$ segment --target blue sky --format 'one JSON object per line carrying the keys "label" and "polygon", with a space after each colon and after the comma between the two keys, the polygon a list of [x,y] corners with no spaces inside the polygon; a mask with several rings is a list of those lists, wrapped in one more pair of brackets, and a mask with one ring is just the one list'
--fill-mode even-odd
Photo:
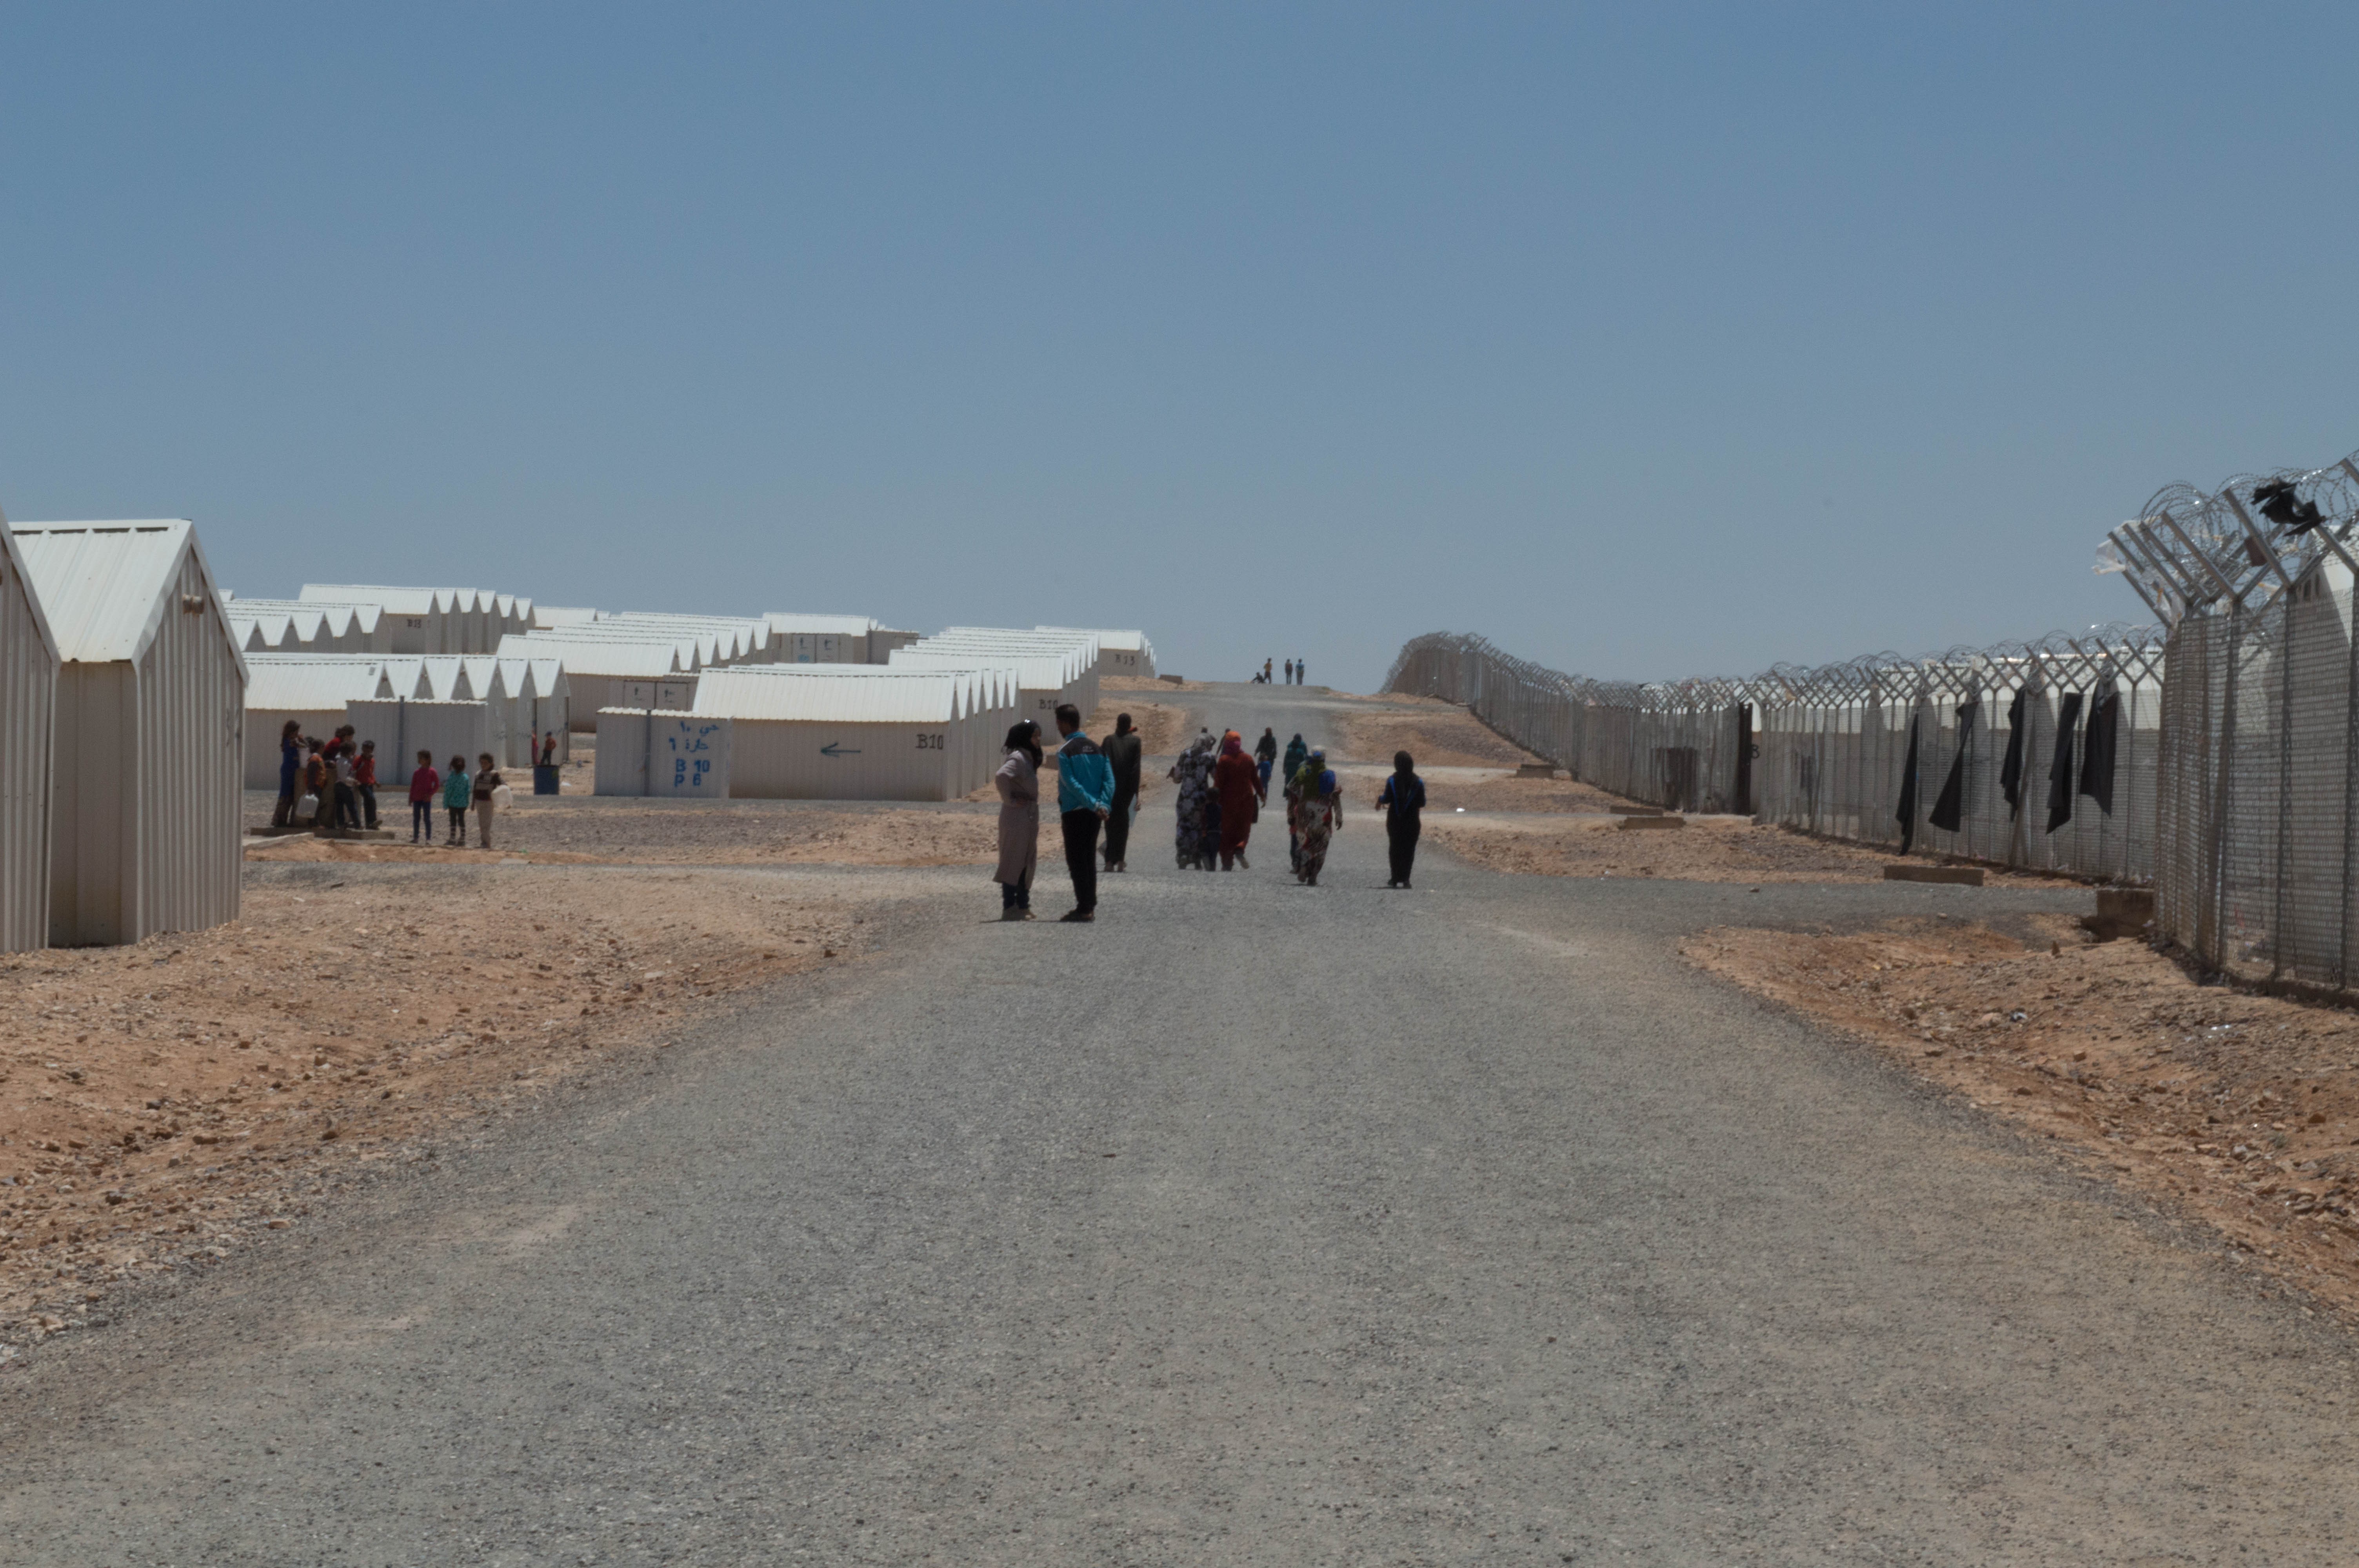
{"label": "blue sky", "polygon": [[2354,120],[2333,69],[2359,42],[2348,10],[2138,7],[901,7],[0,8],[0,503],[13,518],[191,515],[223,580],[245,594],[289,593],[303,579],[465,582],[606,608],[862,611],[902,625],[1051,622],[1145,626],[1172,669],[1210,676],[1300,654],[1318,679],[1367,688],[1410,633],[1478,630],[1524,655],[1596,676],[1666,676],[1998,639],[2141,613],[2121,579],[2089,573],[2093,544],[2163,481],[2335,459],[2359,443],[2341,356],[2354,339]]}

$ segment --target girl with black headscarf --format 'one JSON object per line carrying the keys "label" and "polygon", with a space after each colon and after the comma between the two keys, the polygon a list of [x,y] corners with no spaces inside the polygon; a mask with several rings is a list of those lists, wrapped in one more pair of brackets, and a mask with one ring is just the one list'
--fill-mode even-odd
{"label": "girl with black headscarf", "polygon": [[994,875],[1003,891],[1003,921],[1033,920],[1028,895],[1036,873],[1039,822],[1038,773],[1043,761],[1038,723],[1027,719],[1013,726],[1005,739],[1006,757],[994,780],[1002,803],[998,821],[998,864]]}

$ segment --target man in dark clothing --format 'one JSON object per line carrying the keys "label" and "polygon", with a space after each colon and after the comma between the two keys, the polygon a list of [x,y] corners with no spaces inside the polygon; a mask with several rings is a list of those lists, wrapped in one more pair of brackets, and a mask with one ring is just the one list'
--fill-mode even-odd
{"label": "man in dark clothing", "polygon": [[1391,877],[1387,888],[1408,889],[1418,841],[1421,831],[1420,814],[1426,804],[1426,791],[1421,780],[1414,773],[1412,755],[1405,751],[1395,753],[1395,773],[1387,780],[1375,804],[1386,808]]}
{"label": "man in dark clothing", "polygon": [[1266,727],[1264,734],[1256,743],[1254,752],[1256,762],[1259,784],[1258,793],[1266,803],[1271,774],[1278,755],[1278,747],[1272,730]]}
{"label": "man in dark clothing", "polygon": [[1114,786],[1112,770],[1100,748],[1081,731],[1080,714],[1074,704],[1060,704],[1054,717],[1063,741],[1059,750],[1059,806],[1067,861],[1075,889],[1076,908],[1060,918],[1063,922],[1093,923],[1096,900],[1096,848],[1100,825],[1110,816]]}
{"label": "man in dark clothing", "polygon": [[1105,823],[1104,862],[1107,872],[1125,872],[1126,843],[1133,807],[1139,793],[1144,743],[1128,713],[1117,714],[1115,732],[1100,748],[1113,773],[1114,787],[1111,808]]}

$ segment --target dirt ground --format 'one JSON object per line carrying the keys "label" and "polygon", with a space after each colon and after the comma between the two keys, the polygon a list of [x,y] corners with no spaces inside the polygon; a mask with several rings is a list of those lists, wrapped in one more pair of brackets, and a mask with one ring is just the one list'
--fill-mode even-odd
{"label": "dirt ground", "polygon": [[2169,958],[2135,939],[2095,944],[2068,917],[2040,915],[2006,931],[1968,922],[1906,921],[1864,935],[1808,935],[1756,929],[1713,929],[1682,945],[1692,962],[1885,1049],[1917,1071],[2067,1147],[2093,1171],[2223,1235],[2242,1255],[2348,1312],[2359,1306],[2359,1014],[2197,983]]}
{"label": "dirt ground", "polygon": [[592,804],[527,797],[495,819],[495,850],[411,845],[404,835],[392,841],[326,839],[310,835],[248,839],[248,861],[355,861],[448,864],[526,860],[537,864],[789,864],[823,862],[881,866],[928,866],[988,860],[996,855],[996,812],[968,809],[835,809],[810,802],[649,803],[609,799]]}
{"label": "dirt ground", "polygon": [[1101,694],[1111,691],[1128,692],[1148,692],[1199,691],[1208,689],[1210,683],[1201,681],[1172,680],[1158,676],[1153,678],[1102,676],[1099,683]]}
{"label": "dirt ground", "polygon": [[1677,829],[1624,830],[1617,817],[1591,817],[1567,821],[1528,820],[1499,816],[1461,818],[1427,813],[1427,840],[1469,861],[1498,871],[1577,877],[1647,877],[1690,881],[1768,882],[1850,882],[1879,881],[1892,855],[1811,838],[1734,816],[1693,816]]}
{"label": "dirt ground", "polygon": [[1408,750],[1419,770],[1447,767],[1512,767],[1542,760],[1505,740],[1457,706],[1429,699],[1399,697],[1387,702],[1412,705],[1416,712],[1381,711],[1343,714],[1338,719],[1344,754],[1352,761],[1387,763],[1397,751]]}
{"label": "dirt ground", "polygon": [[212,1263],[323,1200],[341,1172],[455,1116],[505,1114],[592,1062],[653,1048],[690,1023],[701,1000],[857,954],[874,911],[854,901],[791,896],[741,877],[594,870],[562,873],[561,892],[451,860],[407,877],[248,885],[243,917],[231,925],[114,948],[42,951],[0,960],[0,1351],[76,1322],[110,1283],[148,1271]]}

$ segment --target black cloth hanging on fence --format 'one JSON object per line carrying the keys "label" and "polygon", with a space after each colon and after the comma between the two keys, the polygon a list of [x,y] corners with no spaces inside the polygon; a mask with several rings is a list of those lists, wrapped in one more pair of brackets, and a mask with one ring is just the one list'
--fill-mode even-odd
{"label": "black cloth hanging on fence", "polygon": [[2118,726],[2121,699],[2116,686],[2110,680],[2092,699],[2082,758],[2079,793],[2094,798],[2106,816],[2112,815]]}
{"label": "black cloth hanging on fence", "polygon": [[2026,714],[2028,698],[2028,687],[2018,687],[2011,701],[2008,713],[2010,733],[2000,773],[2001,791],[2008,806],[2011,821],[2018,816],[2021,801],[2021,787],[2025,753]]}
{"label": "black cloth hanging on fence", "polygon": [[1901,829],[1900,853],[1907,856],[1913,845],[1919,790],[1919,717],[1912,712],[1908,746],[1904,762],[1900,796],[1896,815]]}
{"label": "black cloth hanging on fence", "polygon": [[2045,831],[2051,835],[2071,820],[2073,796],[2074,765],[2079,720],[2083,699],[2082,693],[2069,692],[2062,696],[2056,730],[2056,737],[2049,774],[2049,814]]}
{"label": "black cloth hanging on fence", "polygon": [[1978,700],[1970,700],[1960,705],[1957,713],[1957,749],[1943,786],[1929,816],[1930,825],[1948,832],[1958,832],[1962,824],[1963,777],[1973,729],[1978,714]]}

